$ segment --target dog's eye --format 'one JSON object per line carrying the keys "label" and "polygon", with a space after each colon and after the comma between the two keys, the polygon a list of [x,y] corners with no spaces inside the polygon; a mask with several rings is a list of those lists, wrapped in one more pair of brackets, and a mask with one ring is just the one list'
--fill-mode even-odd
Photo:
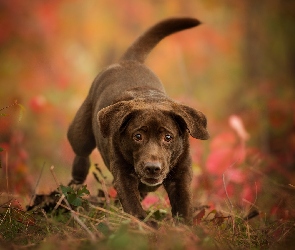
{"label": "dog's eye", "polygon": [[172,140],[172,136],[168,134],[166,134],[164,138],[164,139],[166,142],[170,142]]}
{"label": "dog's eye", "polygon": [[134,140],[139,141],[143,140],[142,139],[142,135],[138,133],[133,136]]}

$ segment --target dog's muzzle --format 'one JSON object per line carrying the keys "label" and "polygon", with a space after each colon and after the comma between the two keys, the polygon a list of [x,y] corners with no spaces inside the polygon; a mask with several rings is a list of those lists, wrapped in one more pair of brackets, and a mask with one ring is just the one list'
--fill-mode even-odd
{"label": "dog's muzzle", "polygon": [[160,162],[148,162],[144,164],[143,170],[143,174],[140,178],[140,181],[144,184],[150,186],[156,186],[162,184],[163,180],[163,176],[161,174],[161,170],[162,170]]}

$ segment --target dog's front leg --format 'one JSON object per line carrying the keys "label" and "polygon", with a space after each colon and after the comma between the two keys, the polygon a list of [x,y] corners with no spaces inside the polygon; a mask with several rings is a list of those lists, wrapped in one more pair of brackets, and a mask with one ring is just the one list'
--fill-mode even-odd
{"label": "dog's front leg", "polygon": [[172,209],[172,214],[174,218],[178,218],[183,219],[186,224],[192,224],[193,209],[192,208],[192,199],[191,184],[192,176],[191,169],[187,171],[180,171],[176,174],[168,177],[163,183],[168,195]]}
{"label": "dog's front leg", "polygon": [[140,194],[138,189],[138,185],[139,181],[136,175],[131,173],[128,171],[121,165],[120,167],[112,167],[112,173],[114,177],[114,181],[113,181],[115,189],[116,189],[118,196],[119,199],[123,208],[124,212],[128,213],[142,220],[146,217],[146,213],[143,209],[140,202]]}

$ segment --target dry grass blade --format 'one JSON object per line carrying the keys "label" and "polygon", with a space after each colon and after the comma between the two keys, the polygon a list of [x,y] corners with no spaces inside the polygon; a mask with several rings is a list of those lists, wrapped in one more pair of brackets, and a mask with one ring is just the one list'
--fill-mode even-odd
{"label": "dry grass blade", "polygon": [[95,241],[96,239],[95,235],[91,232],[88,228],[80,219],[72,209],[71,212],[71,213],[74,218],[80,225],[90,236],[92,241]]}
{"label": "dry grass blade", "polygon": [[123,212],[122,212],[118,210],[115,212],[109,211],[111,210],[104,209],[104,208],[91,205],[89,206],[93,208],[93,209],[102,211],[103,212],[113,215],[119,218],[125,219],[131,219],[133,223],[134,222],[140,227],[146,229],[148,232],[155,233],[158,231],[149,226],[145,223],[141,221],[135,217],[127,213]]}

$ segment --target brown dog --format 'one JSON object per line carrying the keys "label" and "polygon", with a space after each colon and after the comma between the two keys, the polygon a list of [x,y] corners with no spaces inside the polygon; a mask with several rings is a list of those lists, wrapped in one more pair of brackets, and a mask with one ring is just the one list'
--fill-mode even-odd
{"label": "brown dog", "polygon": [[207,122],[205,117],[201,112],[189,107],[175,102],[168,98],[158,77],[148,68],[143,64],[147,55],[160,40],[172,33],[196,26],[200,24],[198,20],[191,18],[172,18],[163,21],[150,28],[131,45],[119,62],[104,69],[96,78],[93,83],[86,99],[78,111],[68,131],[68,139],[76,155],[73,165],[72,175],[74,183],[83,183],[88,173],[90,164],[89,157],[93,149],[97,146],[106,165],[114,176],[114,184],[124,211],[142,219],[146,218],[146,214],[141,205],[140,201],[148,192],[155,191],[162,183],[167,192],[171,203],[173,216],[183,217],[186,222],[190,223],[192,219],[192,196],[190,185],[192,177],[191,162],[189,151],[189,134],[195,138],[203,140],[208,139],[209,135],[206,129]]}

